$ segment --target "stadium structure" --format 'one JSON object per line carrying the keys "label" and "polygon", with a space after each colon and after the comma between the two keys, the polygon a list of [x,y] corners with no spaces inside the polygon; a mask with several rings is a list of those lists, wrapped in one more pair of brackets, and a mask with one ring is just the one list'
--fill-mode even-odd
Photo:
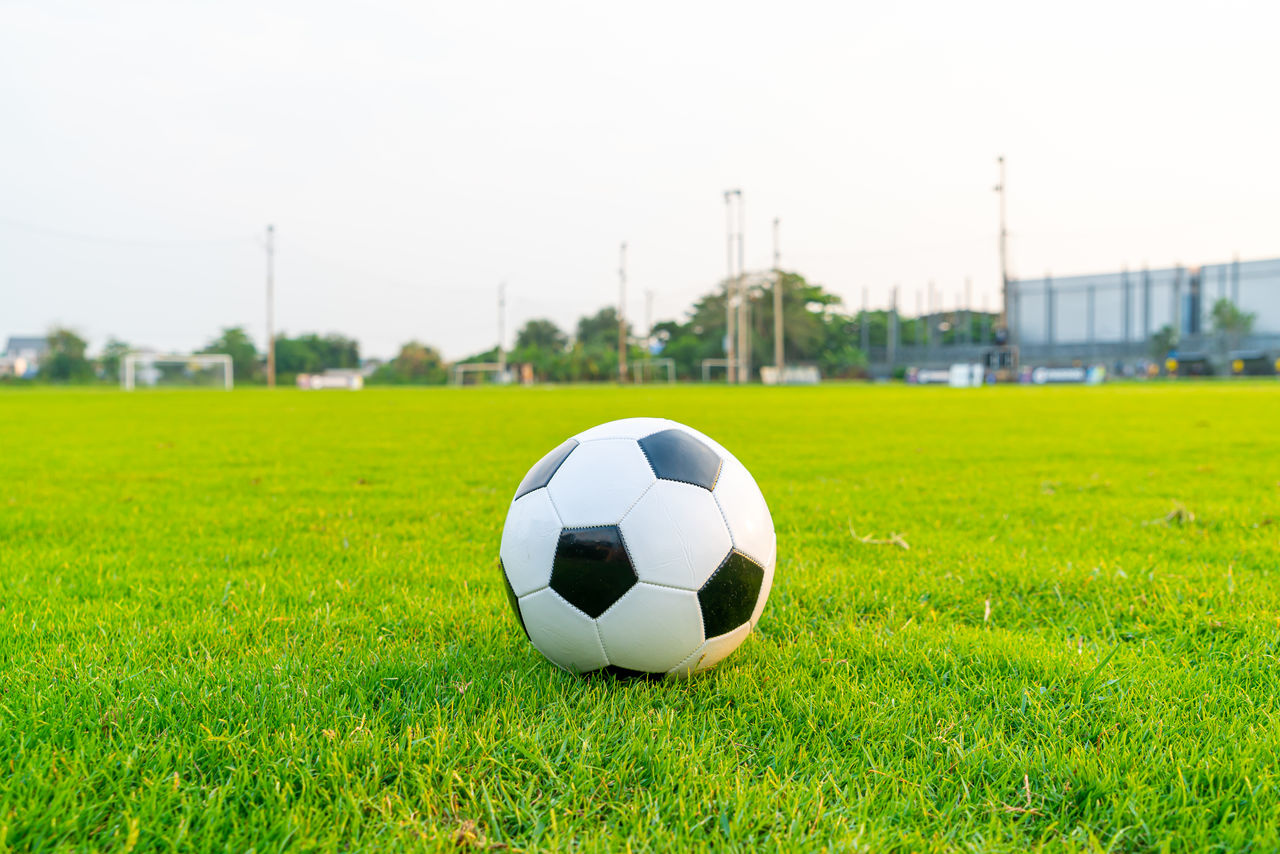
{"label": "stadium structure", "polygon": [[[1279,258],[1069,276],[1010,279],[1008,291],[1008,344],[1017,351],[1020,365],[1049,367],[1094,364],[1127,373],[1175,361],[1177,373],[1229,374],[1278,373],[1280,362],[1280,262]],[[869,349],[872,374],[886,376],[894,367],[913,366],[942,370],[952,364],[988,362],[996,345],[993,329],[987,328],[973,341],[942,342],[938,330],[961,319],[966,311],[931,313],[913,319],[890,309],[891,327],[895,332],[911,324],[924,322],[924,345]],[[1214,327],[1213,307],[1222,298],[1253,318],[1250,331],[1225,334]]]}
{"label": "stadium structure", "polygon": [[[1020,279],[1010,282],[1010,328],[1024,362],[1051,362],[1074,359],[1120,361],[1152,356],[1152,340],[1163,331],[1174,344],[1177,354],[1190,355],[1223,355],[1224,344],[1238,356],[1248,353],[1280,351],[1280,259],[1128,271],[1057,278]],[[1230,342],[1215,331],[1211,309],[1222,298],[1255,317],[1250,333]]]}

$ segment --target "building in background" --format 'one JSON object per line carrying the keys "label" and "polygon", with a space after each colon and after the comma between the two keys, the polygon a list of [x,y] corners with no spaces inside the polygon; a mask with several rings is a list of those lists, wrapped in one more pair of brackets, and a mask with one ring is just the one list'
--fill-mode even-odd
{"label": "building in background", "polygon": [[15,336],[9,338],[4,352],[0,357],[0,376],[13,376],[21,378],[32,378],[37,374],[41,360],[48,351],[48,341],[43,337],[23,337]]}
{"label": "building in background", "polygon": [[[1010,284],[1010,324],[1024,364],[1049,364],[1082,360],[1127,361],[1156,356],[1161,342],[1170,342],[1178,353],[1229,356],[1226,350],[1280,352],[1280,259],[1155,269],[1129,270],[1104,274],[1012,280]],[[1214,305],[1222,298],[1255,317],[1249,334],[1228,343],[1215,331],[1212,313]]]}

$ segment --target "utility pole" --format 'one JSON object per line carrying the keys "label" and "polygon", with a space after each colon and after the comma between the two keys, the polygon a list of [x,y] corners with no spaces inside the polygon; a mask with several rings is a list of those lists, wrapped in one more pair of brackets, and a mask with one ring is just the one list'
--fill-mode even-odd
{"label": "utility pole", "polygon": [[626,257],[627,243],[623,241],[620,247],[619,285],[618,330],[618,375],[620,383],[625,383],[627,379],[626,353],[627,343],[625,311],[626,299]]}
{"label": "utility pole", "polygon": [[267,383],[269,388],[274,388],[276,379],[274,333],[274,225],[269,224],[266,229],[266,251],[267,273],[266,279],[267,307],[266,327],[267,337]]}
{"label": "utility pole", "polygon": [[777,373],[777,380],[780,385],[783,381],[784,357],[784,331],[783,314],[782,275],[780,267],[780,219],[775,217],[773,221],[773,233],[774,251],[773,255],[774,279],[773,307],[774,311],[774,362]]}
{"label": "utility pole", "polygon": [[648,355],[653,341],[653,333],[652,312],[654,292],[652,289],[645,289],[645,320],[646,336],[645,343],[646,355]]}
{"label": "utility pole", "polygon": [[870,363],[869,296],[868,288],[864,286],[862,289],[862,308],[859,321],[860,344],[864,354]]}
{"label": "utility pole", "polygon": [[738,333],[738,367],[737,380],[739,384],[749,382],[751,377],[751,351],[749,314],[750,310],[745,273],[744,238],[744,203],[740,189],[737,193],[738,207],[738,288],[739,298]]}
{"label": "utility pole", "polygon": [[733,301],[734,287],[734,256],[733,251],[734,239],[732,209],[732,190],[725,190],[724,195],[726,207],[727,274],[725,283],[726,321],[725,344],[726,370],[726,382],[731,385],[735,380],[734,364],[735,360],[734,307]]}
{"label": "utility pole", "polygon": [[899,330],[898,313],[899,285],[895,284],[892,291],[890,310],[888,315],[886,359],[890,377],[892,378],[896,360],[896,353]]}
{"label": "utility pole", "polygon": [[970,277],[966,277],[964,281],[964,315],[965,319],[964,336],[964,342],[966,345],[971,344],[973,339],[972,330],[972,285]]}
{"label": "utility pole", "polygon": [[1000,219],[999,236],[999,245],[1002,291],[1002,304],[999,324],[1005,331],[1009,343],[1014,343],[1010,327],[1010,281],[1008,271],[1007,237],[1006,218],[1006,194],[1005,161],[1003,156],[998,156],[997,161],[999,168],[999,182],[994,188],[999,196],[999,215]]}
{"label": "utility pole", "polygon": [[506,372],[505,335],[505,296],[506,282],[499,284],[498,293],[498,337],[497,354],[499,377],[500,383]]}
{"label": "utility pole", "polygon": [[725,190],[724,195],[726,207],[727,269],[727,275],[725,288],[726,316],[725,352],[726,356],[726,380],[730,385],[737,381],[737,358],[736,349],[734,297],[736,288],[734,257],[734,229],[732,203],[735,195],[741,200],[741,189],[737,190]]}

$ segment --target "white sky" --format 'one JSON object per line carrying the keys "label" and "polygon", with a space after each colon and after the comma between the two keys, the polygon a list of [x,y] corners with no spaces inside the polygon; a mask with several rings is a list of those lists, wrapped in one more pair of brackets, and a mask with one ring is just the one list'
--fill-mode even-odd
{"label": "white sky", "polygon": [[748,267],[770,265],[772,218],[781,216],[783,263],[859,305],[864,286],[878,303],[900,282],[906,309],[931,279],[950,308],[971,276],[977,305],[998,303],[996,154],[1007,155],[1012,271],[1036,276],[1280,255],[1280,3],[1249,3],[598,3],[145,3],[0,0],[0,335],[42,333],[53,323],[70,324],[99,346],[110,333],[139,345],[189,350],[233,323],[264,336],[262,227],[277,224],[277,327],[290,333],[340,331],[358,338],[366,355],[391,355],[403,340],[421,338],[455,358],[491,346],[496,335],[496,285],[508,282],[508,338],[529,317],[548,316],[565,326],[617,298],[617,244],[629,242],[629,312],[642,325],[645,289],[654,290],[655,320],[677,316],[725,274],[723,189],[743,187]]}

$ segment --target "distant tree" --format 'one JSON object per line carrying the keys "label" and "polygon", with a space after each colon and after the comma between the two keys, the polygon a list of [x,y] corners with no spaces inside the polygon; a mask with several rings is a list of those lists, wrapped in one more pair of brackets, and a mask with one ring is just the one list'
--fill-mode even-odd
{"label": "distant tree", "polygon": [[444,384],[448,378],[447,366],[440,354],[436,349],[416,341],[412,341],[403,345],[395,358],[379,367],[370,378],[371,383],[379,383],[403,385],[410,384]]}
{"label": "distant tree", "polygon": [[553,322],[547,319],[534,319],[528,321],[517,334],[515,345],[516,350],[535,349],[553,353],[563,352],[567,345],[568,341],[566,334]]}
{"label": "distant tree", "polygon": [[1162,361],[1177,349],[1179,337],[1177,330],[1171,325],[1165,325],[1151,336],[1150,343],[1152,357]]}
{"label": "distant tree", "polygon": [[572,378],[568,375],[568,361],[565,355],[568,342],[567,335],[551,321],[544,319],[535,319],[527,322],[517,334],[515,346],[510,355],[510,362],[531,365],[535,377],[539,380],[563,380]]}
{"label": "distant tree", "polygon": [[1211,310],[1211,315],[1215,332],[1219,339],[1221,349],[1225,352],[1234,349],[1238,349],[1242,340],[1251,333],[1257,314],[1243,311],[1226,297],[1216,301]]}
{"label": "distant tree", "polygon": [[87,342],[72,330],[60,327],[52,329],[47,336],[48,352],[41,360],[38,374],[43,379],[55,382],[87,382],[93,378],[93,368],[86,356]]}
{"label": "distant tree", "polygon": [[[784,352],[786,361],[816,364],[829,376],[847,376],[857,372],[867,363],[860,349],[856,319],[839,313],[840,298],[796,273],[783,272],[781,279]],[[655,325],[654,332],[663,356],[674,360],[680,377],[699,378],[703,359],[725,357],[726,312],[723,286],[699,299],[690,310],[687,322],[666,321]],[[760,366],[774,363],[773,283],[771,279],[748,288],[752,334],[751,362],[754,376]]]}
{"label": "distant tree", "polygon": [[222,334],[197,352],[204,354],[228,354],[232,359],[234,379],[238,382],[248,382],[253,380],[259,375],[259,358],[254,343],[242,326],[223,328]]}
{"label": "distant tree", "polygon": [[111,336],[105,345],[98,361],[100,366],[103,378],[110,382],[119,382],[123,357],[133,350],[130,345]]}
{"label": "distant tree", "polygon": [[[577,325],[576,341],[586,347],[612,347],[617,349],[619,322],[616,308],[611,306],[602,309],[593,315],[580,318]],[[630,337],[631,329],[628,323],[625,334]]]}
{"label": "distant tree", "polygon": [[277,336],[275,343],[276,370],[279,375],[287,376],[302,373],[318,373],[328,369],[357,369],[360,363],[358,342],[338,334],[321,336],[315,333],[306,333],[293,338],[283,335]]}

